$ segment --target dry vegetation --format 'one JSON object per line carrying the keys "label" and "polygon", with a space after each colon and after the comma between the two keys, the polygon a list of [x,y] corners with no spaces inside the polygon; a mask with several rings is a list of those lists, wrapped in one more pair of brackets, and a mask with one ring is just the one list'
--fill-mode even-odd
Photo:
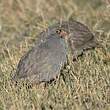
{"label": "dry vegetation", "polygon": [[[108,0],[0,0],[0,110],[110,110],[110,1]],[[54,23],[58,20],[70,20],[74,19],[84,23],[89,26],[91,30],[92,30],[103,47],[103,48],[93,50],[89,51],[82,57],[79,58],[77,62],[74,62],[72,66],[73,68],[69,70],[66,68],[62,70],[60,78],[54,83],[47,85],[46,88],[43,88],[42,85],[35,87],[29,88],[21,83],[17,86],[13,85],[10,80],[13,73],[20,58],[24,53],[30,49],[36,39],[38,34],[46,27]]]}

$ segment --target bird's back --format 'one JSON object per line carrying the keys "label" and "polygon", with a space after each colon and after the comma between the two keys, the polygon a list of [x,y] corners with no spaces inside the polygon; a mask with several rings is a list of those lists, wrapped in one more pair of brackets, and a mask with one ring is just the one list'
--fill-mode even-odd
{"label": "bird's back", "polygon": [[35,45],[35,47],[34,47],[22,57],[18,65],[17,70],[15,75],[15,79],[18,78],[29,78],[30,81],[40,82],[44,81],[48,81],[55,77],[55,76],[59,74],[60,71],[62,66],[63,66],[66,61],[66,53],[67,55],[65,45],[63,39],[60,38],[56,35],[50,35],[45,42],[40,43],[39,45]]}

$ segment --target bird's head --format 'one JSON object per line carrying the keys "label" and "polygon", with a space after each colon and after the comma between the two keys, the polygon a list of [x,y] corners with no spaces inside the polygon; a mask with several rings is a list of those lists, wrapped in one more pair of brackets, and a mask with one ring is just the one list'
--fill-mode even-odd
{"label": "bird's head", "polygon": [[66,40],[70,39],[69,38],[69,33],[62,29],[57,29],[56,32],[60,37]]}

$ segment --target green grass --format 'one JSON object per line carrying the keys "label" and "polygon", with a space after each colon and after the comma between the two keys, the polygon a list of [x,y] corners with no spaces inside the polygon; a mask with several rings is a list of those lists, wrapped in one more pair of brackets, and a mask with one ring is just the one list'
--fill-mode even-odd
{"label": "green grass", "polygon": [[[110,4],[105,0],[106,2],[99,0],[55,0],[57,1],[49,0],[30,0],[30,2],[26,0],[1,0],[0,3],[0,110],[110,110]],[[19,85],[15,86],[11,83],[10,79],[16,68],[18,62],[22,55],[25,53],[33,46],[38,34],[44,29],[48,26],[53,24],[59,20],[70,20],[74,19],[79,21],[89,26],[89,27],[93,32],[103,47],[103,48],[88,51],[81,57],[75,62],[74,61],[71,69],[66,68],[62,70],[60,78],[54,83],[48,84],[45,88],[41,85],[37,85],[36,87],[29,88],[25,85],[24,87],[22,83],[19,83]]]}

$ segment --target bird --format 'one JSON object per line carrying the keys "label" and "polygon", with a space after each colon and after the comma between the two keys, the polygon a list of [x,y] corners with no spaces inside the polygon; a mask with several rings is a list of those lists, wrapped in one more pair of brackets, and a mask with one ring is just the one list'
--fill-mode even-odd
{"label": "bird", "polygon": [[[59,36],[56,31],[53,25],[53,31],[44,31],[39,34],[40,40],[39,39],[40,43],[36,43],[34,47],[30,50],[23,56],[21,58],[17,66],[16,72],[15,73],[12,79],[15,81],[19,80],[20,79],[25,79],[32,84],[38,84],[44,82],[49,82],[56,79],[59,76],[61,69],[65,64],[67,60],[67,48],[66,39]],[[40,39],[43,38],[43,40]],[[44,36],[41,36],[42,35]]]}
{"label": "bird", "polygon": [[17,66],[16,71],[13,78],[11,79],[14,79],[16,81],[19,79],[27,79],[29,82],[39,84],[37,83],[45,82],[49,82],[56,79],[60,74],[61,69],[67,62],[69,54],[73,57],[70,60],[78,59],[76,58],[78,57],[87,50],[94,48],[98,46],[98,43],[95,37],[88,27],[86,25],[79,22],[75,20],[71,21],[66,21],[58,22],[50,26],[39,34],[35,43],[35,46],[30,50],[23,56],[21,58]]}

